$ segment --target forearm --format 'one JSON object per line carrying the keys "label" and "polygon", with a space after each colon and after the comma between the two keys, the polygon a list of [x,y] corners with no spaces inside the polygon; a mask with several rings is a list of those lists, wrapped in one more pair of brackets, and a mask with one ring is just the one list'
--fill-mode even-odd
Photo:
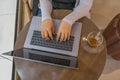
{"label": "forearm", "polygon": [[42,21],[47,19],[51,19],[52,6],[52,5],[50,0],[39,0],[40,2],[40,6],[42,14]]}
{"label": "forearm", "polygon": [[89,12],[92,6],[93,0],[81,0],[79,4],[74,10],[74,11],[65,17],[64,18],[63,20],[67,22],[71,25],[77,20],[89,14]]}

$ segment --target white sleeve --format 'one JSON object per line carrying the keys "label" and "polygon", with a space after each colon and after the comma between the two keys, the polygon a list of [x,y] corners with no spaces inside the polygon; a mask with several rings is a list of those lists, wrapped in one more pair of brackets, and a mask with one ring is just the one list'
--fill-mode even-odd
{"label": "white sleeve", "polygon": [[79,5],[75,8],[73,12],[69,14],[65,17],[64,18],[63,20],[67,22],[71,25],[77,20],[83,17],[88,15],[90,10],[92,6],[93,0],[80,0],[80,1]]}
{"label": "white sleeve", "polygon": [[39,0],[40,4],[40,6],[42,14],[42,21],[47,19],[51,19],[52,6],[51,0]]}

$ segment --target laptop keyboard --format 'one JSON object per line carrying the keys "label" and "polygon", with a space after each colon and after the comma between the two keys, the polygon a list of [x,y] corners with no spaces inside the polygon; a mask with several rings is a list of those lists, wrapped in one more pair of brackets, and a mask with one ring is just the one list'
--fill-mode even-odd
{"label": "laptop keyboard", "polygon": [[62,42],[56,40],[56,35],[54,35],[54,39],[52,40],[46,40],[41,37],[41,35],[40,31],[34,31],[33,34],[32,39],[30,44],[33,45],[46,47],[51,48],[57,49],[61,50],[72,51],[73,46],[74,38],[73,36],[70,36],[70,39],[68,41]]}

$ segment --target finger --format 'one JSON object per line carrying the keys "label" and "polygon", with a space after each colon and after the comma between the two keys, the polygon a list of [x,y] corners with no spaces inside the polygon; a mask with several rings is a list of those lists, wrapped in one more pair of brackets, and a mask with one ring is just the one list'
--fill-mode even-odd
{"label": "finger", "polygon": [[65,34],[63,32],[60,37],[60,41],[63,41],[65,37]]}
{"label": "finger", "polygon": [[55,35],[55,28],[52,28],[52,34]]}
{"label": "finger", "polygon": [[49,40],[48,33],[47,31],[44,31],[44,38],[48,40]]}
{"label": "finger", "polygon": [[52,31],[50,30],[48,31],[49,37],[52,41],[53,39]]}
{"label": "finger", "polygon": [[60,38],[61,34],[61,32],[58,32],[57,35],[57,42]]}
{"label": "finger", "polygon": [[69,41],[70,37],[70,33],[68,33],[68,38],[67,38]]}
{"label": "finger", "polygon": [[65,32],[63,41],[66,41],[68,38],[68,34],[66,33]]}

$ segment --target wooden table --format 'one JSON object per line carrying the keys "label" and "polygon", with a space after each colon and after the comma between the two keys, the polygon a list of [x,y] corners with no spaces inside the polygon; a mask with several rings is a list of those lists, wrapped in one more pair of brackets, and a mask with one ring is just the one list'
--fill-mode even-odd
{"label": "wooden table", "polygon": [[[91,54],[86,51],[82,48],[81,43],[79,48],[78,63],[78,69],[74,70],[75,69],[71,69],[60,67],[50,65],[37,62],[21,59],[14,59],[15,63],[16,71],[17,71],[19,76],[20,76],[21,80],[98,80],[98,79],[102,72],[104,68],[106,59],[106,52],[107,54],[106,47],[101,53],[95,54]],[[98,31],[98,29],[94,23],[90,20],[86,18],[85,17],[82,21],[83,25],[82,29],[82,33],[81,37],[86,34],[87,34],[92,31]],[[27,32],[29,28],[29,24],[27,24],[25,28],[21,31],[17,39],[16,45],[16,49],[23,48],[23,47],[27,33]]]}

